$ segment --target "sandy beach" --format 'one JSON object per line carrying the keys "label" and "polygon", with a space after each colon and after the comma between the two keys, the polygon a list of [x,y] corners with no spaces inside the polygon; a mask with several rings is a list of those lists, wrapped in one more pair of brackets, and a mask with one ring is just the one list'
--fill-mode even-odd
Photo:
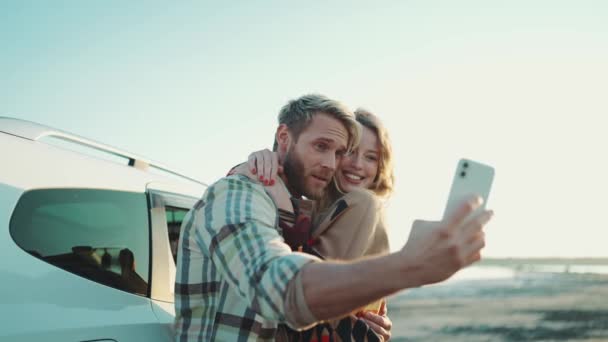
{"label": "sandy beach", "polygon": [[486,279],[463,280],[411,290],[397,295],[389,300],[389,314],[393,322],[393,341],[598,341],[608,341],[608,275],[517,271],[511,276]]}

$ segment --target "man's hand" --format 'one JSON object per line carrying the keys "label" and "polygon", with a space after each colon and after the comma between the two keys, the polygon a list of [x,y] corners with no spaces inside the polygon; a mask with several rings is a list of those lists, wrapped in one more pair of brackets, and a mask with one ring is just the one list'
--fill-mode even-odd
{"label": "man's hand", "polygon": [[412,260],[402,274],[403,279],[412,276],[411,271],[417,271],[421,275],[417,278],[418,286],[440,282],[447,279],[459,270],[481,259],[480,252],[485,245],[485,235],[482,229],[493,216],[493,211],[483,211],[474,217],[468,219],[468,215],[482,204],[481,198],[475,197],[460,206],[453,215],[440,222],[422,221],[414,222],[409,238],[405,246],[400,252],[404,260]]}
{"label": "man's hand", "polygon": [[441,222],[415,222],[408,241],[402,250],[388,255],[364,258],[355,262],[342,262],[330,261],[309,263],[302,268],[302,282],[306,301],[312,314],[319,320],[333,319],[364,306],[369,303],[402,290],[439,282],[447,279],[459,270],[480,259],[480,251],[486,245],[483,228],[493,215],[492,211],[484,211],[471,218],[467,216],[482,204],[478,197],[463,204],[452,216]]}
{"label": "man's hand", "polygon": [[390,319],[387,315],[386,301],[384,300],[382,304],[378,314],[369,311],[364,313],[360,318],[366,322],[369,327],[381,337],[383,341],[389,341],[391,336],[392,321]]}

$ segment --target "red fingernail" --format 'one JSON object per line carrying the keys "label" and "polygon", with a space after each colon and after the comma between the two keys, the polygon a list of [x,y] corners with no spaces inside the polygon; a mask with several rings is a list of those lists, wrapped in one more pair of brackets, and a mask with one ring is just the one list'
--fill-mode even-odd
{"label": "red fingernail", "polygon": [[251,173],[254,174],[258,173],[257,172],[257,169],[253,168],[252,170],[251,168]]}
{"label": "red fingernail", "polygon": [[270,179],[270,184],[271,186],[275,184],[275,180],[273,178],[271,181]]}
{"label": "red fingernail", "polygon": [[260,181],[264,181],[264,178],[261,174],[259,177]]}

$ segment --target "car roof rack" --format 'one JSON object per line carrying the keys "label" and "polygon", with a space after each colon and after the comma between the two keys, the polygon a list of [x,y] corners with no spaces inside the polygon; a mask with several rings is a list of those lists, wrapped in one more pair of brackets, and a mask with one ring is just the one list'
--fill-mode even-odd
{"label": "car roof rack", "polygon": [[58,139],[81,146],[86,147],[115,156],[127,159],[128,165],[137,169],[145,171],[151,168],[206,186],[206,184],[198,180],[184,175],[161,164],[126,151],[67,132],[34,122],[26,120],[7,117],[0,117],[0,131],[9,134],[34,141],[39,141],[44,138],[53,138]]}

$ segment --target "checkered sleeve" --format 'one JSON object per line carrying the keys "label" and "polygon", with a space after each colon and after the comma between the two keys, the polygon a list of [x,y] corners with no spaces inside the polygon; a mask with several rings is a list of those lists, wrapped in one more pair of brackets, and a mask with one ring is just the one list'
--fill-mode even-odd
{"label": "checkered sleeve", "polygon": [[197,230],[196,240],[203,251],[208,251],[209,256],[219,273],[246,303],[248,307],[264,318],[281,322],[285,321],[284,309],[287,285],[305,264],[317,260],[315,257],[300,253],[293,253],[276,229],[277,219],[277,209],[271,199],[265,192],[263,187],[250,181],[245,177],[237,175],[222,179],[208,189],[205,200],[204,213],[204,221]]}

